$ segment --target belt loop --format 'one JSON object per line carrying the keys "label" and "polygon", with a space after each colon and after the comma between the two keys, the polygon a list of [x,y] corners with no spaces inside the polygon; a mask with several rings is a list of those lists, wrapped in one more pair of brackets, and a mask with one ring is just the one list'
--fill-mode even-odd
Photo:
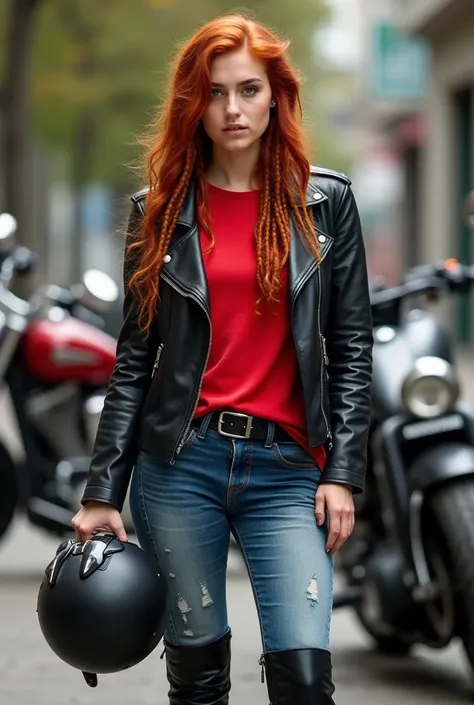
{"label": "belt loop", "polygon": [[213,413],[211,412],[203,417],[202,421],[199,427],[198,433],[197,434],[197,438],[202,439],[200,440],[205,439],[209,425],[213,415]]}
{"label": "belt loop", "polygon": [[273,443],[275,431],[275,426],[274,422],[269,421],[268,424],[267,431],[267,435],[264,448],[271,448]]}

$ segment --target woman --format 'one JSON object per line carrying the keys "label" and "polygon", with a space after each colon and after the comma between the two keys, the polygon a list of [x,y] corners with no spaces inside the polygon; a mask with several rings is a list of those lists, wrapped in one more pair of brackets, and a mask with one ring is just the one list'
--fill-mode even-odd
{"label": "woman", "polygon": [[132,472],[131,505],[139,542],[156,558],[170,588],[172,617],[165,638],[170,703],[229,703],[230,637],[225,598],[226,563],[231,531],[242,549],[252,583],[261,626],[264,667],[272,705],[324,705],[334,702],[329,645],[334,555],[351,533],[354,525],[353,493],[363,490],[369,413],[372,335],[364,248],[356,206],[346,176],[310,167],[302,148],[299,81],[287,58],[287,45],[263,26],[235,14],[206,24],[186,43],[175,60],[168,97],[159,120],[160,132],[147,156],[149,188],[134,195],[125,266],[124,322],[118,341],[117,360],[102,413],[83,504],[72,525],[81,541],[100,528],[109,528],[126,541],[120,514]]}

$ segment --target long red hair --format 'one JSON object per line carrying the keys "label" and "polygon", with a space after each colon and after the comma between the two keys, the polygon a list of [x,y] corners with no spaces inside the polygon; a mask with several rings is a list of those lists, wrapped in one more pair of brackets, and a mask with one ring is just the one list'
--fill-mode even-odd
{"label": "long red hair", "polygon": [[217,55],[247,47],[254,57],[264,62],[276,105],[263,138],[258,170],[262,188],[260,214],[255,233],[257,252],[257,277],[262,299],[270,303],[278,299],[281,268],[288,259],[290,243],[290,212],[294,217],[298,227],[315,256],[319,256],[313,223],[305,205],[310,169],[303,147],[304,137],[301,122],[300,78],[286,57],[289,41],[281,39],[264,26],[237,13],[220,17],[204,25],[182,47],[172,64],[167,95],[146,139],[145,168],[149,190],[146,202],[146,215],[125,257],[132,255],[137,265],[128,283],[140,301],[139,314],[141,329],[148,330],[154,318],[159,294],[159,273],[191,181],[196,181],[198,203],[202,204],[197,213],[198,225],[210,231],[206,210],[206,183],[204,174],[212,158],[212,144],[201,126],[201,118],[209,104],[211,92],[211,63]]}

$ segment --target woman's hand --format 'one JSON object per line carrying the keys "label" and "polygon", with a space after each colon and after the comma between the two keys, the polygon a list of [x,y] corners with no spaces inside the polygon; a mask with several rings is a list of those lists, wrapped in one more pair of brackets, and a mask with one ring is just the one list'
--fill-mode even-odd
{"label": "woman's hand", "polygon": [[71,523],[75,531],[77,540],[83,542],[91,538],[93,534],[101,531],[114,533],[119,540],[128,541],[121,516],[117,509],[110,504],[98,502],[87,502],[73,518]]}
{"label": "woman's hand", "polygon": [[326,545],[326,551],[332,555],[336,553],[351,534],[353,530],[355,521],[355,515],[352,488],[346,485],[335,483],[320,484],[316,493],[315,514],[318,525],[322,525],[326,518],[326,510],[328,514],[329,524],[329,533]]}

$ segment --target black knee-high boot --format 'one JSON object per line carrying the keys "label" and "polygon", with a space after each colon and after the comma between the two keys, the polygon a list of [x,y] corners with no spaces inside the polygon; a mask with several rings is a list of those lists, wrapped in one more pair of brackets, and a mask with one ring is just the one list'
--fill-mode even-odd
{"label": "black knee-high boot", "polygon": [[165,648],[167,668],[167,675],[170,687],[168,695],[170,705],[227,705],[229,701],[230,681],[230,646],[231,634],[229,630],[221,639],[203,646],[189,647],[178,647],[166,643]]}
{"label": "black knee-high boot", "polygon": [[321,649],[300,649],[296,650],[269,652],[264,655],[264,660],[268,691],[271,705],[335,705],[332,696],[335,690],[332,681],[331,655],[329,651]]}

